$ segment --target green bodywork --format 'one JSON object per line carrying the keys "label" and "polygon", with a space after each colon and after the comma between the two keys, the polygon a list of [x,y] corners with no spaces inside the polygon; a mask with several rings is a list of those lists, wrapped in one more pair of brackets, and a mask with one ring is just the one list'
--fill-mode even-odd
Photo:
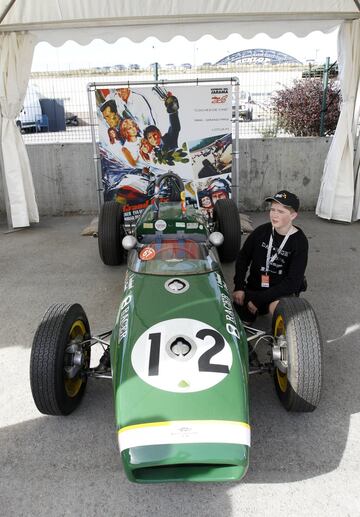
{"label": "green bodywork", "polygon": [[[123,433],[129,429],[138,429],[145,434],[147,429],[163,427],[170,422],[185,423],[185,431],[181,427],[181,432],[186,434],[186,426],[204,422],[206,429],[224,421],[227,426],[236,425],[248,427],[249,419],[248,394],[248,350],[246,336],[240,321],[232,308],[231,300],[219,265],[204,274],[166,275],[166,260],[160,274],[145,274],[129,270],[126,276],[125,287],[110,346],[115,408],[115,415],[120,447]],[[231,349],[232,363],[228,373],[220,381],[207,388],[188,392],[189,386],[185,381],[178,382],[179,392],[156,387],[140,377],[134,369],[133,348],[143,334],[156,325],[164,323],[169,331],[170,319],[174,336],[188,335],[190,330],[176,325],[185,319],[194,321],[206,328],[216,329]],[[249,459],[249,446],[242,443],[222,443],[219,436],[215,442],[193,443],[187,438],[186,443],[171,443],[171,439],[159,444],[147,443],[123,448],[121,453],[126,473],[130,480],[142,483],[176,481],[221,481],[241,479],[247,471]],[[174,294],[165,288],[166,282],[175,277],[188,281],[188,289],[180,294]],[[149,347],[153,344],[149,335],[144,342],[144,357],[149,357]],[[220,374],[215,372],[207,373],[199,371],[198,375],[213,379]],[[153,215],[147,211],[137,225],[144,233],[143,220]],[[209,364],[217,364],[217,357],[214,353]],[[159,375],[164,374],[164,366],[159,365]]]}
{"label": "green bodywork", "polygon": [[[159,214],[157,219],[164,219],[167,223],[167,228],[161,232],[164,234],[176,233],[178,231],[185,230],[187,235],[202,233],[205,238],[208,233],[204,219],[199,211],[193,208],[187,208],[185,216],[182,214],[178,203],[162,203],[159,207]],[[137,224],[137,234],[148,235],[154,234],[154,210],[150,205],[143,213]],[[194,229],[194,223],[199,225]],[[189,228],[189,223],[193,226]]]}

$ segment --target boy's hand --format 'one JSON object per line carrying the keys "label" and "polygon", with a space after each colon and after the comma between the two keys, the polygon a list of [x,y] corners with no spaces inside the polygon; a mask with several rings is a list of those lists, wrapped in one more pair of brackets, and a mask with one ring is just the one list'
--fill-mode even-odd
{"label": "boy's hand", "polygon": [[253,314],[256,314],[258,310],[256,306],[252,303],[254,302],[249,301],[247,305],[248,310]]}
{"label": "boy's hand", "polygon": [[245,291],[241,290],[238,290],[233,292],[233,299],[235,302],[236,303],[242,306],[243,306],[245,297]]}

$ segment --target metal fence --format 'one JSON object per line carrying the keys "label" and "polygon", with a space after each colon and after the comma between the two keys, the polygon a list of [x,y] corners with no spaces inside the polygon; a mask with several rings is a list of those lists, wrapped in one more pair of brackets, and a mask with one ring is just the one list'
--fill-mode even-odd
{"label": "metal fence", "polygon": [[[215,79],[219,77],[238,77],[240,85],[240,103],[243,107],[239,113],[233,112],[233,123],[239,117],[239,138],[271,137],[279,135],[276,117],[271,107],[271,98],[276,91],[292,85],[294,80],[304,77],[321,76],[323,67],[312,67],[294,64],[261,65],[231,63],[226,65],[212,65],[193,67],[189,65],[178,67],[173,66],[161,67],[153,66],[146,69],[120,69],[112,67],[53,72],[37,72],[31,74],[26,101],[29,106],[24,106],[24,111],[31,109],[29,105],[38,103],[56,106],[62,123],[54,126],[48,118],[37,115],[35,123],[29,125],[23,124],[21,129],[26,143],[54,143],[91,141],[91,131],[87,92],[87,83],[98,82],[120,82],[149,81],[157,77],[157,81],[166,80],[183,80],[201,78]],[[18,122],[19,128],[24,117],[22,113]]]}

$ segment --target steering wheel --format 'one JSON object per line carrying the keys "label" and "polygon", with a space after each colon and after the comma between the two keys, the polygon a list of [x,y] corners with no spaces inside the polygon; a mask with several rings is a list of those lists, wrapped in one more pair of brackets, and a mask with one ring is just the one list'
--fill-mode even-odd
{"label": "steering wheel", "polygon": [[177,174],[170,172],[164,174],[157,177],[155,181],[155,191],[158,192],[160,191],[160,188],[163,183],[169,181],[173,185],[175,185],[177,192],[171,191],[171,201],[181,201],[180,194],[185,189],[184,184],[181,178]]}
{"label": "steering wheel", "polygon": [[[189,258],[197,260],[199,259],[198,253],[194,250],[190,250],[185,247],[186,246],[182,247],[177,241],[174,241],[174,245],[173,243],[169,243],[163,244],[161,248],[157,250],[156,249],[156,244],[152,244],[151,247],[153,248],[155,252],[155,256],[162,253],[163,252],[165,253],[170,250],[170,251],[175,252],[175,256],[171,258],[182,258],[187,259]],[[176,254],[180,252],[184,252],[185,257],[177,257]],[[167,259],[162,259],[165,260]]]}

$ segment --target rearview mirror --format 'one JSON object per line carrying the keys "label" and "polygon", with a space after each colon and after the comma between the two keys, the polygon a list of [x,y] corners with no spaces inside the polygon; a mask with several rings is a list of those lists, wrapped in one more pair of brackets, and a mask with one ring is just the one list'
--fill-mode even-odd
{"label": "rearview mirror", "polygon": [[222,245],[224,241],[224,237],[222,233],[220,232],[211,232],[209,236],[209,241],[213,246],[218,247]]}
{"label": "rearview mirror", "polygon": [[129,251],[137,246],[138,242],[136,238],[132,235],[126,235],[122,240],[122,246],[125,250]]}

